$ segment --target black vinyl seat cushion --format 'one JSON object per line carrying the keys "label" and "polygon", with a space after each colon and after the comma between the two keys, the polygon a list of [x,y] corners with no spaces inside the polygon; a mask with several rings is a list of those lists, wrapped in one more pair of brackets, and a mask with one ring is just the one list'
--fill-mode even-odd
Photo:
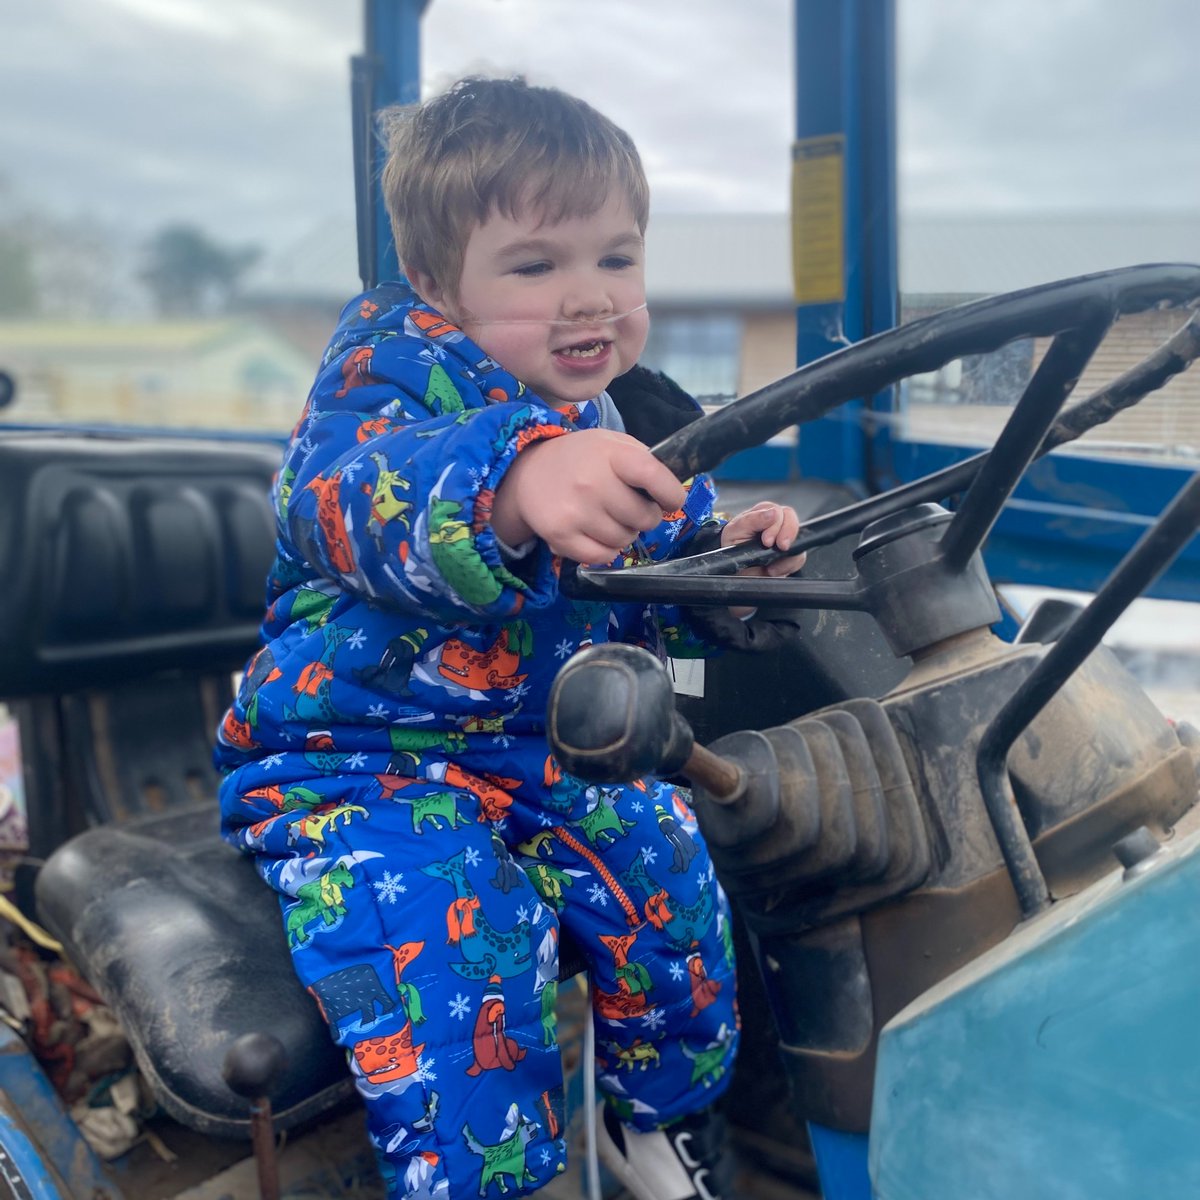
{"label": "black vinyl seat cushion", "polygon": [[256,875],[252,862],[218,839],[214,803],[124,825],[98,827],[72,838],[49,858],[36,880],[39,913],[74,962],[113,1009],[129,1037],[140,1068],[162,1106],[173,1118],[208,1135],[249,1137],[249,1104],[227,1087],[221,1075],[225,1055],[235,1039],[248,1032],[269,1032],[282,1042],[288,1062],[269,1093],[278,1129],[298,1125],[352,1094],[353,1086],[343,1051],[334,1044],[314,1000],[302,988],[293,971],[276,894]]}
{"label": "black vinyl seat cushion", "polygon": [[[42,922],[62,941],[70,958],[115,1012],[132,1044],[139,1067],[165,1110],[179,1122],[212,1136],[250,1137],[248,1102],[226,1086],[221,1071],[228,1048],[244,1033],[268,1032],[282,1042],[287,1064],[269,1093],[277,1129],[286,1129],[306,1121],[350,1096],[354,1085],[342,1050],[335,1045],[317,1006],[294,974],[276,894],[257,875],[250,859],[218,839],[214,803],[81,833],[55,851],[40,871],[35,889]],[[560,980],[585,970],[582,953],[564,929],[560,945]]]}

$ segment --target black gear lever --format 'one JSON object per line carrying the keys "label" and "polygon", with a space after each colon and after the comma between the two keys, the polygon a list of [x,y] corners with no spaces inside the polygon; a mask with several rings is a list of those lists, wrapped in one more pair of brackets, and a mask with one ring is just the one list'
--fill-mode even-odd
{"label": "black gear lever", "polygon": [[590,647],[568,661],[552,686],[548,707],[548,741],[564,770],[590,783],[622,783],[645,776],[685,775],[693,785],[692,806],[725,889],[742,897],[786,886],[814,912],[827,912],[840,895],[831,880],[857,900],[894,894],[925,877],[931,862],[919,810],[895,733],[875,701],[854,701],[836,712],[764,731],[744,730],[722,736],[712,750],[696,745],[686,721],[675,711],[671,682],[660,661],[643,649],[617,644]]}
{"label": "black gear lever", "polygon": [[671,683],[660,662],[645,650],[619,643],[591,647],[569,659],[554,683],[548,705],[548,740],[557,759],[569,773],[593,783],[627,782],[648,775],[682,774],[700,787],[718,804],[732,804],[744,794],[747,779],[741,767],[695,743],[689,725],[675,710]]}

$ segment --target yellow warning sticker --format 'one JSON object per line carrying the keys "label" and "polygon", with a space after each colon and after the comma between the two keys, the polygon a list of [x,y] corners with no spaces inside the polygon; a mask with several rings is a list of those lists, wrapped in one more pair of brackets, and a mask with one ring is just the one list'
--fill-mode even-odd
{"label": "yellow warning sticker", "polygon": [[793,147],[792,196],[792,248],[794,293],[797,305],[844,302],[845,298],[844,255],[844,136],[836,134],[798,140]]}

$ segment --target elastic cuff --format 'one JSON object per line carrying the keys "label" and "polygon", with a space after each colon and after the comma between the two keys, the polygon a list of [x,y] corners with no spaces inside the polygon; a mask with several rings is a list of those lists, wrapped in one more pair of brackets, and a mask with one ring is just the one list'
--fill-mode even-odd
{"label": "elastic cuff", "polygon": [[500,552],[501,558],[508,562],[518,562],[528,557],[537,546],[537,538],[529,538],[516,547],[510,546],[492,531],[497,548]]}

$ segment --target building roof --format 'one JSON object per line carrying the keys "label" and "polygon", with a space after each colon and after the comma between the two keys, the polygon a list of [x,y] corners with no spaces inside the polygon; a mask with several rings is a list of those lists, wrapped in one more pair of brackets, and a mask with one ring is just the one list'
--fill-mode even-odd
{"label": "building roof", "polygon": [[999,293],[1082,274],[1145,263],[1178,262],[1200,263],[1200,212],[1079,213],[972,216],[920,214],[901,221],[900,258],[901,291],[905,296]]}
{"label": "building roof", "polygon": [[[786,214],[682,214],[654,212],[651,217],[648,233],[647,293],[651,304],[774,306],[791,304],[790,233]],[[360,290],[353,224],[329,222],[315,229],[283,253],[266,257],[247,276],[244,290],[247,295],[325,300],[332,296],[344,301]]]}
{"label": "building roof", "polygon": [[790,225],[786,214],[686,214],[652,213],[647,232],[647,294],[650,304],[701,306],[710,304],[735,307],[792,304]]}
{"label": "building roof", "polygon": [[[902,214],[900,225],[900,283],[903,296],[958,296],[1002,292],[1094,271],[1149,262],[1200,262],[1200,211],[1185,212],[1014,214],[1004,215]],[[648,233],[647,291],[650,304],[697,307],[789,307],[792,303],[790,223],[785,213],[652,213]],[[352,222],[318,228],[286,253],[265,259],[247,282],[249,291],[265,295],[346,300],[359,289]]]}

